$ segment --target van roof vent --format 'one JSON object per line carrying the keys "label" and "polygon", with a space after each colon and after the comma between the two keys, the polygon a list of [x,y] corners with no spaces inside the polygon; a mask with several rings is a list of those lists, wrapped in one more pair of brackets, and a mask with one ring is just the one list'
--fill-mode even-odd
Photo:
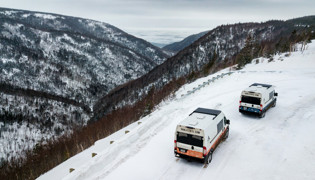
{"label": "van roof vent", "polygon": [[197,119],[205,119],[205,115],[199,115],[198,113]]}
{"label": "van roof vent", "polygon": [[194,126],[195,126],[199,123],[196,121],[194,122],[190,122],[189,125]]}

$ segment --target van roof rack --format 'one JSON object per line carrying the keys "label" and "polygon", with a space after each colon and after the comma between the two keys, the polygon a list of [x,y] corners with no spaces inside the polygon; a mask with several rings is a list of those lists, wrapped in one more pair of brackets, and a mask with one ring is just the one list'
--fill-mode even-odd
{"label": "van roof rack", "polygon": [[222,112],[219,110],[209,109],[201,108],[197,108],[197,109],[190,114],[190,115],[194,113],[199,113],[212,115],[216,116],[220,114]]}
{"label": "van roof rack", "polygon": [[249,86],[250,87],[255,86],[259,86],[266,87],[268,89],[273,86],[271,85],[258,83],[255,83]]}

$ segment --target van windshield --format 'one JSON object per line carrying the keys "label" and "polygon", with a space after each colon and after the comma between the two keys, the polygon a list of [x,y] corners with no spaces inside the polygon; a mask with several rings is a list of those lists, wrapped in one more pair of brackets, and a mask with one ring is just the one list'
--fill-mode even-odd
{"label": "van windshield", "polygon": [[192,135],[184,133],[178,132],[177,135],[177,142],[178,142],[191,145],[201,147],[203,147],[203,138],[200,136]]}
{"label": "van windshield", "polygon": [[253,104],[258,105],[260,105],[260,100],[262,99],[248,96],[242,96],[241,101],[241,102]]}

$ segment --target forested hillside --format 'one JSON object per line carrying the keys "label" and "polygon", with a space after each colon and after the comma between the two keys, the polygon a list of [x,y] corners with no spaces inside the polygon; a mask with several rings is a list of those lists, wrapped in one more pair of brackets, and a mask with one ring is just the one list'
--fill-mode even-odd
{"label": "forested hillside", "polygon": [[0,130],[0,141],[2,145],[0,151],[0,163],[9,160],[20,157],[25,150],[34,148],[52,138],[56,138],[64,134],[70,134],[74,128],[79,128],[86,124],[93,115],[92,108],[96,101],[119,85],[135,79],[148,72],[158,65],[165,61],[168,56],[158,48],[143,40],[128,34],[109,24],[91,20],[55,14],[0,8]]}

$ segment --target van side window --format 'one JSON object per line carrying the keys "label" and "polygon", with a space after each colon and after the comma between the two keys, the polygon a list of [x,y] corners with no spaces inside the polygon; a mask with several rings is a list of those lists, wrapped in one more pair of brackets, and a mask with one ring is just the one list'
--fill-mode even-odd
{"label": "van side window", "polygon": [[223,118],[217,125],[217,133],[218,133],[222,130],[223,126]]}
{"label": "van side window", "polygon": [[274,91],[272,91],[271,93],[270,91],[269,98],[270,99],[272,99],[274,96]]}

